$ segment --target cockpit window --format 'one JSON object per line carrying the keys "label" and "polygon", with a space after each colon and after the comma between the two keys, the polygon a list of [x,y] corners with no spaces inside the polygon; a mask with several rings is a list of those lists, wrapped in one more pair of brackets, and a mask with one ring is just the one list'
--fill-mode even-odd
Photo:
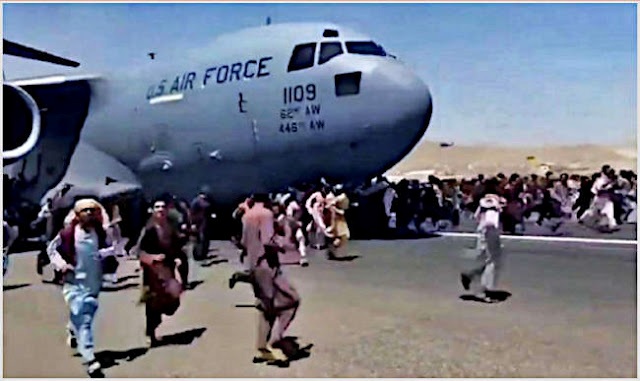
{"label": "cockpit window", "polygon": [[346,42],[347,53],[367,55],[386,56],[387,54],[381,46],[372,41],[363,41],[357,42],[351,41],[353,42]]}
{"label": "cockpit window", "polygon": [[320,65],[339,55],[343,53],[342,46],[340,42],[332,42],[328,43],[322,43],[321,46],[319,60],[318,64]]}
{"label": "cockpit window", "polygon": [[339,37],[339,34],[337,30],[329,29],[325,29],[323,33],[323,37]]}
{"label": "cockpit window", "polygon": [[309,68],[314,65],[316,43],[308,43],[306,44],[301,44],[294,47],[291,58],[288,65],[288,72]]}

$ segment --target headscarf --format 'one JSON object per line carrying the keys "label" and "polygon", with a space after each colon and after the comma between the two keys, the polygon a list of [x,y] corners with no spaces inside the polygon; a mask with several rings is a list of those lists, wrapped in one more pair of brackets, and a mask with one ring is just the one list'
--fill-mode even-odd
{"label": "headscarf", "polygon": [[77,200],[72,210],[70,210],[64,220],[64,225],[65,227],[72,223],[77,217],[82,210],[88,208],[94,208],[99,209],[99,215],[98,213],[97,218],[105,231],[109,226],[109,218],[104,207],[97,201],[90,198]]}

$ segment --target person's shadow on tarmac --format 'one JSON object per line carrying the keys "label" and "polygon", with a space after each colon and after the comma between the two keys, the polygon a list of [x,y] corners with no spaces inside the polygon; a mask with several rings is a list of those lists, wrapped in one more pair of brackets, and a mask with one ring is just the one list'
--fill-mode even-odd
{"label": "person's shadow on tarmac", "polygon": [[[121,351],[109,350],[100,351],[95,353],[96,358],[101,364],[103,369],[108,369],[112,367],[120,365],[120,361],[130,362],[141,356],[145,355],[150,350],[148,347],[139,347]],[[189,345],[203,334],[206,330],[206,328],[197,328],[174,334],[164,336],[159,338],[159,343],[157,344],[151,349],[165,346],[176,345]],[[79,356],[77,353],[75,357]]]}
{"label": "person's shadow on tarmac", "polygon": [[[495,290],[491,291],[487,291],[486,294],[492,301],[492,303],[501,302],[505,301],[513,295],[510,292],[502,290]],[[468,301],[472,301],[484,303],[488,302],[483,299],[477,296],[472,294],[464,294],[460,296],[460,300]]]}

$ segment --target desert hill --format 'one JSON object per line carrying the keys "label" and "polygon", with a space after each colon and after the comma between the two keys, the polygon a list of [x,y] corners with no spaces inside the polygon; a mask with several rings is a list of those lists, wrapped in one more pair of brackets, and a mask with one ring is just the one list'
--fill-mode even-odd
{"label": "desert hill", "polygon": [[603,164],[608,164],[617,170],[624,169],[630,169],[637,172],[637,162],[638,150],[636,146],[618,147],[594,145],[555,146],[525,148],[521,147],[460,146],[441,147],[439,143],[423,141],[404,159],[385,174],[392,177],[400,176],[404,177],[421,178],[431,173],[441,177],[453,176],[458,177],[468,177],[483,173],[487,175],[492,175],[502,172],[508,176],[512,173],[527,174],[533,173],[544,174],[548,169],[557,174],[563,172],[581,174],[590,174],[599,170]]}

